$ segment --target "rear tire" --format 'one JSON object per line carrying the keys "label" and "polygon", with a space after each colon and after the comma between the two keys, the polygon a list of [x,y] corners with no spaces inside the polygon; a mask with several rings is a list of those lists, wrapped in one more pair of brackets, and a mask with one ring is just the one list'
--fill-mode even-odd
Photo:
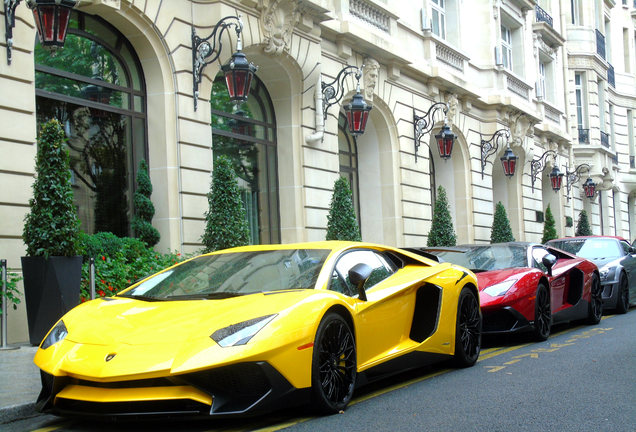
{"label": "rear tire", "polygon": [[586,322],[591,325],[594,325],[599,323],[601,319],[603,311],[602,290],[598,276],[594,273],[592,276],[592,284],[590,296],[590,301],[588,307],[588,316]]}
{"label": "rear tire", "polygon": [[456,326],[455,351],[453,362],[456,367],[469,367],[474,365],[480,353],[482,318],[478,301],[476,296],[470,288],[464,287],[461,292],[459,297],[458,304]]}
{"label": "rear tire", "polygon": [[629,307],[629,288],[627,278],[623,275],[621,275],[618,289],[619,289],[617,301],[616,306],[616,314],[624,314],[628,311]]}
{"label": "rear tire", "polygon": [[535,301],[534,337],[538,341],[543,341],[547,340],[550,334],[552,321],[550,301],[549,291],[544,283],[540,283],[538,286]]}
{"label": "rear tire", "polygon": [[323,317],[316,334],[312,359],[312,405],[321,414],[333,414],[345,409],[352,397],[355,386],[357,369],[355,340],[351,329],[345,319],[337,313],[329,313]]}

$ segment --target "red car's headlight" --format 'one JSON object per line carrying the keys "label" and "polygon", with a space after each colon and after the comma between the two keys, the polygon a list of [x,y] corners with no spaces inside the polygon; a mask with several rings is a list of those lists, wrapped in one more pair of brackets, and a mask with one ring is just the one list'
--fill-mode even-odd
{"label": "red car's headlight", "polygon": [[498,296],[502,296],[517,282],[516,278],[515,280],[507,280],[503,282],[489,286],[482,291],[492,297]]}

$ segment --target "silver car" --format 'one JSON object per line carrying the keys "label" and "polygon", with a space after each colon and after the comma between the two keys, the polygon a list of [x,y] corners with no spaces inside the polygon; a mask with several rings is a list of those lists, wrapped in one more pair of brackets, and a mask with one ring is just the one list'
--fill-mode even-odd
{"label": "silver car", "polygon": [[614,309],[618,313],[626,313],[630,305],[630,300],[636,301],[636,250],[624,238],[608,236],[587,236],[583,237],[571,237],[547,241],[548,245],[593,261],[599,268],[601,280],[604,309]]}

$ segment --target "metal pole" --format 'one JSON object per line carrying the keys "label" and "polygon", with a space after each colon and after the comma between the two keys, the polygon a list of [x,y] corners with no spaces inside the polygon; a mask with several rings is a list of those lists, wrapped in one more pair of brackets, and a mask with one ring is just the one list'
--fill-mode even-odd
{"label": "metal pole", "polygon": [[95,262],[94,257],[90,257],[89,263],[90,279],[91,300],[95,299],[96,290],[95,292]]}
{"label": "metal pole", "polygon": [[6,259],[0,260],[0,264],[2,276],[2,289],[1,293],[2,305],[2,317],[1,321],[2,329],[1,335],[2,341],[0,348],[0,350],[11,350],[19,348],[17,347],[7,347],[7,305],[8,301],[7,296],[7,263]]}
{"label": "metal pole", "polygon": [[7,278],[6,269],[7,263],[6,259],[0,260],[0,265],[2,269],[2,348],[6,348],[7,332]]}

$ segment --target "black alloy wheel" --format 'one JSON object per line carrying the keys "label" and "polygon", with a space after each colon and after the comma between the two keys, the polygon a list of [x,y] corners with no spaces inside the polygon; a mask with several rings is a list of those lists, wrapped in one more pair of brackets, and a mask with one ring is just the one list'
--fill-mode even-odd
{"label": "black alloy wheel", "polygon": [[481,346],[481,338],[482,318],[478,301],[476,296],[473,291],[464,286],[460,294],[458,302],[454,363],[457,367],[468,367],[474,365],[479,355]]}
{"label": "black alloy wheel", "polygon": [[593,325],[599,323],[601,319],[603,311],[602,290],[598,276],[595,274],[593,274],[591,284],[590,301],[588,307],[588,312],[587,323]]}
{"label": "black alloy wheel", "polygon": [[539,341],[543,341],[547,340],[550,334],[552,321],[550,299],[548,290],[544,283],[538,285],[535,301],[535,309],[534,332],[535,339]]}
{"label": "black alloy wheel", "polygon": [[312,362],[312,402],[318,412],[328,414],[337,413],[344,409],[351,400],[355,386],[357,369],[355,340],[351,329],[343,317],[335,313],[329,313],[324,317],[319,326],[316,334]]}
{"label": "black alloy wheel", "polygon": [[616,306],[616,313],[620,314],[624,314],[628,311],[629,307],[629,288],[627,278],[622,274],[620,278],[619,285],[619,289],[617,301]]}

